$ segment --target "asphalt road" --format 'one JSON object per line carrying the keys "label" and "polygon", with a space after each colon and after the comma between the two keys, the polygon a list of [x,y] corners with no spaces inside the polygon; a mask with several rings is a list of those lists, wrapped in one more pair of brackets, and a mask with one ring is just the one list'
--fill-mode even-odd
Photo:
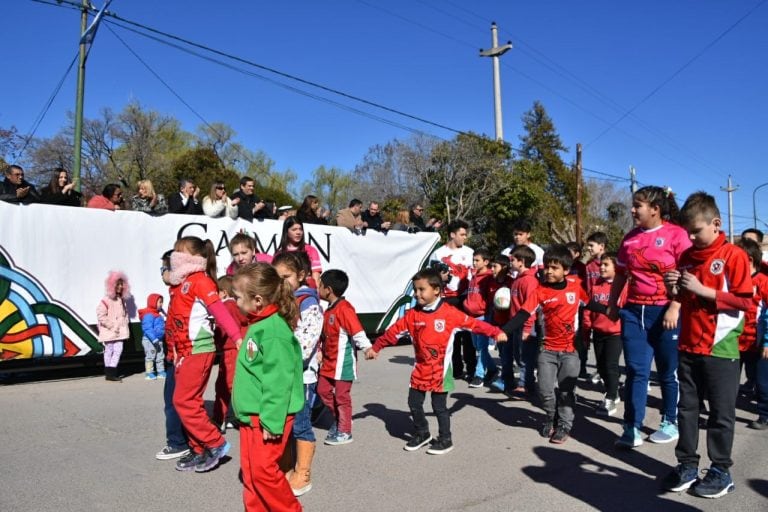
{"label": "asphalt road", "polygon": [[[674,463],[674,444],[658,445],[647,443],[633,451],[617,451],[612,445],[620,430],[621,404],[617,418],[599,419],[592,412],[601,395],[593,385],[578,390],[577,419],[570,439],[561,447],[550,444],[536,434],[543,413],[529,403],[513,401],[484,389],[470,389],[461,381],[449,400],[455,449],[442,457],[402,450],[411,426],[406,401],[412,350],[408,345],[385,349],[378,361],[360,361],[360,379],[353,387],[354,443],[335,447],[319,444],[313,468],[313,490],[300,499],[307,511],[570,511],[594,510],[649,511],[736,510],[742,512],[768,510],[768,433],[745,428],[755,413],[739,409],[734,450],[736,492],[718,500],[707,500],[686,494],[660,494],[657,481]],[[201,474],[176,472],[171,461],[156,461],[154,455],[164,444],[161,382],[144,382],[142,373],[128,376],[121,384],[110,383],[95,375],[71,377],[71,373],[51,371],[24,379],[6,379],[0,389],[0,483],[0,511],[241,511],[238,431],[230,430],[227,436],[233,445],[232,458],[210,473]],[[646,424],[654,427],[658,422],[659,388],[653,387]],[[704,431],[701,433],[702,467],[706,461]],[[318,427],[315,432],[322,440],[326,432]],[[213,397],[211,385],[206,399]]]}

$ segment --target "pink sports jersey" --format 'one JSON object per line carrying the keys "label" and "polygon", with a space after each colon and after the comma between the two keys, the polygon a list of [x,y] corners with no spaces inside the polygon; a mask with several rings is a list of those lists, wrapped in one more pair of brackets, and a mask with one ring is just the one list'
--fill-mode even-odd
{"label": "pink sports jersey", "polygon": [[627,303],[647,305],[666,305],[669,301],[663,279],[665,273],[676,268],[680,256],[684,250],[691,246],[690,238],[684,229],[676,225],[666,222],[656,228],[645,230],[641,228],[635,228],[624,237],[617,258],[617,270],[627,276],[628,282]]}

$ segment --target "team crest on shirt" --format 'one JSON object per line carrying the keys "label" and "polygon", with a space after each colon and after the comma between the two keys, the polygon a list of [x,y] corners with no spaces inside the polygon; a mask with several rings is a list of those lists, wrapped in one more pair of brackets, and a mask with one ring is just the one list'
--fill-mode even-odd
{"label": "team crest on shirt", "polygon": [[718,275],[722,273],[724,269],[725,264],[724,260],[720,259],[717,259],[712,262],[710,266],[710,270],[711,274],[716,275]]}
{"label": "team crest on shirt", "polygon": [[328,323],[330,325],[334,325],[335,323],[335,314],[331,314],[330,316],[329,314]]}
{"label": "team crest on shirt", "polygon": [[253,361],[258,351],[258,346],[252,338],[248,338],[246,345],[246,357],[249,361]]}
{"label": "team crest on shirt", "polygon": [[665,242],[665,238],[661,237],[657,237],[655,241],[655,246],[657,247],[661,247],[663,246]]}
{"label": "team crest on shirt", "polygon": [[445,328],[445,320],[443,319],[436,319],[434,322],[434,328],[435,332],[439,333],[444,332]]}
{"label": "team crest on shirt", "polygon": [[192,283],[186,282],[185,282],[182,287],[182,292],[183,294],[187,294],[189,291],[191,284]]}
{"label": "team crest on shirt", "polygon": [[576,300],[576,294],[573,292],[568,292],[564,295],[566,295],[566,299],[568,304],[575,304]]}

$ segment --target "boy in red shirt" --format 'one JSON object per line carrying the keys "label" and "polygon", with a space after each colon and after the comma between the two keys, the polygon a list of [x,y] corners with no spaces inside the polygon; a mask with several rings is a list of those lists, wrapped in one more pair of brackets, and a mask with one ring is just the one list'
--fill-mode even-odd
{"label": "boy in red shirt", "polygon": [[[678,404],[679,439],[675,451],[678,464],[661,482],[668,491],[680,491],[691,488],[695,495],[708,498],[718,498],[734,490],[734,485],[729,471],[734,433],[736,401],[740,376],[738,340],[744,326],[744,313],[751,307],[753,292],[748,255],[741,249],[728,243],[721,229],[720,212],[713,197],[703,192],[697,192],[688,197],[680,213],[681,223],[690,235],[693,245],[682,253],[677,269],[666,273],[664,279],[669,294],[681,304],[678,373],[680,394]],[[704,478],[698,479],[699,402],[706,398],[710,408],[707,430],[707,447],[711,465]]]}
{"label": "boy in red shirt", "polygon": [[[533,397],[535,390],[535,370],[537,365],[539,350],[539,345],[535,327],[536,315],[531,315],[521,329],[515,331],[508,346],[511,350],[512,361],[517,362],[520,371],[517,383],[508,382],[507,391],[511,390],[512,397],[521,399]],[[510,315],[515,316],[525,302],[539,288],[539,282],[535,269],[531,269],[536,259],[534,251],[527,246],[518,246],[510,254],[510,268],[517,275],[510,288]],[[510,372],[513,382],[515,376]]]}
{"label": "boy in red shirt", "polygon": [[[493,279],[493,274],[490,268],[490,254],[488,250],[481,248],[474,251],[473,259],[473,274],[463,304],[464,311],[478,320],[484,320],[487,307],[486,299],[489,281]],[[484,380],[492,380],[498,372],[495,362],[489,351],[489,338],[481,334],[472,334],[472,341],[477,354],[477,362],[474,375],[470,377],[469,388],[482,388]]]}
{"label": "boy in red shirt", "polygon": [[[502,254],[495,256],[491,263],[492,278],[488,282],[486,293],[487,312],[484,319],[493,326],[503,326],[509,319],[510,311],[509,306],[512,304],[497,304],[496,296],[499,291],[511,290],[513,280],[510,276],[510,261],[508,256]],[[492,388],[502,392],[513,389],[513,361],[511,345],[499,344],[498,348],[501,365],[501,376],[490,380]],[[507,306],[502,308],[498,306]]]}
{"label": "boy in red shirt", "polygon": [[439,437],[431,443],[428,454],[439,455],[447,453],[453,449],[450,427],[450,413],[446,404],[448,392],[454,389],[452,362],[453,340],[458,331],[465,330],[495,338],[499,343],[507,340],[506,336],[500,329],[463,313],[440,298],[443,284],[442,278],[437,271],[431,269],[418,272],[412,279],[417,306],[408,310],[396,323],[389,327],[365,354],[367,359],[375,359],[382,348],[395,344],[400,336],[411,334],[415,355],[415,364],[411,376],[408,402],[416,432],[404,447],[405,451],[415,451],[433,441],[423,407],[427,392],[431,393],[433,412],[437,417],[439,428]]}
{"label": "boy in red shirt", "polygon": [[544,254],[543,284],[522,304],[520,311],[502,328],[508,336],[524,325],[527,319],[538,311],[543,316],[544,328],[543,348],[538,358],[538,369],[539,395],[547,417],[540,431],[541,436],[549,438],[551,443],[562,444],[567,440],[573,424],[575,396],[574,391],[580,368],[580,361],[575,345],[575,337],[579,327],[579,309],[589,301],[586,294],[576,276],[567,276],[573,258],[565,245],[554,245]]}
{"label": "boy in red shirt", "polygon": [[585,270],[585,278],[582,284],[589,295],[591,289],[601,276],[601,269],[602,257],[606,250],[608,239],[606,234],[602,232],[593,232],[587,239],[587,247],[592,259],[587,262]]}
{"label": "boy in red shirt", "polygon": [[745,314],[744,330],[739,338],[739,347],[741,363],[746,377],[746,382],[740,386],[740,393],[750,396],[755,392],[757,363],[761,356],[761,343],[757,343],[758,327],[758,319],[768,301],[768,276],[758,271],[762,258],[762,254],[759,244],[753,240],[743,237],[736,245],[742,248],[748,255],[750,262],[750,267],[754,293],[752,306]]}

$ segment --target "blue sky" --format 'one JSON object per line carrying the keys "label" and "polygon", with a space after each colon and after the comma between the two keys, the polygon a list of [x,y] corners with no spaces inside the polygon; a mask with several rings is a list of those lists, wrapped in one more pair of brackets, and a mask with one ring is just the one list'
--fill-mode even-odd
{"label": "blue sky", "polygon": [[[641,183],[670,185],[681,198],[699,188],[715,194],[725,214],[727,199],[721,191],[730,173],[739,189],[734,195],[736,231],[752,225],[752,189],[767,181],[768,143],[766,92],[768,88],[768,7],[765,0],[700,0],[625,2],[409,0],[349,0],[278,2],[234,0],[226,3],[195,0],[113,0],[110,10],[126,18],[332,88],[459,130],[494,135],[491,60],[478,57],[478,49],[490,47],[490,22],[498,22],[501,42],[511,40],[514,48],[500,59],[505,139],[518,146],[522,114],[538,99],[545,105],[570,153],[565,160],[571,161],[577,141],[584,145],[584,167],[624,178],[633,164]],[[372,145],[409,137],[410,132],[252,78],[113,26],[114,30],[206,120],[233,125],[243,145],[266,152],[281,169],[293,169],[303,182],[318,165],[354,168]],[[0,126],[15,125],[25,134],[78,49],[79,14],[72,10],[24,0],[5,0],[0,7],[5,31],[0,57],[6,77],[0,84]],[[192,131],[201,123],[103,25],[88,61],[85,116],[94,116],[104,106],[119,110],[131,100],[180,119],[185,129]],[[65,123],[67,110],[74,110],[75,74],[70,74],[36,135],[51,136]],[[389,114],[252,69],[273,79],[443,138],[452,138],[455,133]],[[768,186],[757,192],[758,217],[768,223],[768,190]],[[599,135],[655,90],[634,112],[598,139]],[[722,37],[727,30],[753,8],[753,12]]]}

